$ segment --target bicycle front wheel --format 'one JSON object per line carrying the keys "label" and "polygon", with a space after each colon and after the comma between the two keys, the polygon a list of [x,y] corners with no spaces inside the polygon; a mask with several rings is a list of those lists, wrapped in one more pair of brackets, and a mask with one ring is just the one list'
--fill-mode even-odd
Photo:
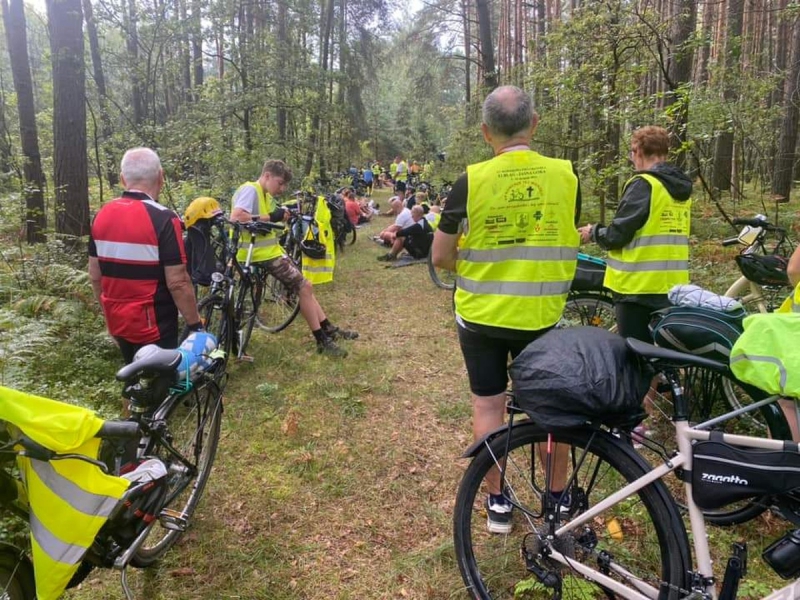
{"label": "bicycle front wheel", "polygon": [[235,333],[228,312],[228,306],[227,299],[220,294],[216,294],[205,297],[199,304],[198,309],[199,314],[206,330],[213,334],[217,339],[218,348],[225,352],[225,361],[229,357],[233,347],[233,336]]}
{"label": "bicycle front wheel", "polygon": [[263,292],[263,283],[260,277],[255,277],[252,282],[243,283],[239,291],[239,298],[237,302],[237,317],[239,341],[238,348],[238,358],[242,358],[246,353],[247,348],[257,318],[258,310],[262,300]]}
{"label": "bicycle front wheel", "polygon": [[[155,422],[163,420],[166,424],[166,431],[159,437],[153,436],[145,455],[158,457],[167,467],[168,486],[167,499],[159,515],[159,521],[152,528],[148,537],[133,557],[131,564],[136,567],[146,567],[151,565],[173,545],[190,524],[211,472],[219,440],[222,409],[222,386],[224,374],[180,395],[173,395],[156,412],[153,418]],[[170,451],[170,445],[178,455]]]}
{"label": "bicycle front wheel", "polygon": [[429,252],[427,260],[429,274],[431,279],[436,286],[442,289],[451,290],[455,289],[455,281],[456,275],[454,271],[439,268],[434,266],[432,259],[432,253]]}
{"label": "bicycle front wheel", "polygon": [[[463,476],[457,496],[454,515],[455,552],[466,588],[473,598],[484,600],[514,599],[522,597],[549,597],[553,594],[533,572],[538,570],[542,576],[560,584],[564,598],[605,598],[608,592],[597,582],[581,576],[575,567],[579,564],[599,571],[625,587],[661,600],[680,598],[679,589],[685,589],[690,554],[686,532],[677,507],[662,482],[657,481],[565,534],[550,539],[556,528],[549,526],[555,521],[568,522],[647,472],[650,467],[625,443],[606,432],[575,429],[548,434],[537,426],[525,422],[494,438],[479,450]],[[513,504],[511,533],[489,533],[487,523],[485,478],[500,468],[504,469],[504,493]],[[561,487],[564,505],[557,507],[550,492]],[[555,443],[555,458],[546,461],[544,451],[548,442]],[[555,553],[563,555],[559,561]]]}
{"label": "bicycle front wheel", "polygon": [[264,279],[263,288],[263,296],[256,314],[256,322],[261,329],[273,333],[280,332],[291,324],[300,310],[299,295],[273,276],[268,274]]}

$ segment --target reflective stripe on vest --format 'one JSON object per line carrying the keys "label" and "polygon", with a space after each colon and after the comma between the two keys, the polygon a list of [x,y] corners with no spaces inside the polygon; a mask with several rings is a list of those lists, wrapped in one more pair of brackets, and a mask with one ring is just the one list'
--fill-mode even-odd
{"label": "reflective stripe on vest", "polygon": [[730,361],[731,366],[743,361],[748,361],[758,363],[766,363],[774,365],[778,369],[779,377],[779,384],[781,388],[785,388],[788,378],[788,373],[782,361],[774,356],[765,356],[753,355],[745,353],[741,353],[731,358]]}
{"label": "reflective stripe on vest", "polygon": [[86,515],[109,517],[117,504],[117,498],[92,493],[83,489],[67,478],[58,473],[50,463],[31,459],[31,467],[42,483],[56,495],[70,504],[72,508]]}
{"label": "reflective stripe on vest", "polygon": [[530,331],[549,327],[560,320],[576,267],[579,239],[574,222],[578,183],[569,161],[547,158],[529,150],[505,152],[490,160],[468,167],[467,227],[459,242],[456,266],[455,312],[463,321],[491,326]]}
{"label": "reflective stripe on vest", "polygon": [[649,217],[643,227],[635,233],[634,237],[624,248],[609,251],[604,286],[619,294],[665,294],[674,286],[690,282],[688,272],[690,216],[691,201],[676,201],[669,193],[661,180],[651,174],[637,174],[626,183],[626,188],[639,177],[650,183],[651,191]]}
{"label": "reflective stripe on vest", "polygon": [[[252,263],[263,262],[284,256],[283,248],[279,245],[280,231],[275,230],[266,234],[255,236],[255,240],[251,259]],[[267,215],[277,208],[277,202],[263,190],[258,181],[244,183],[237,192],[246,186],[253,187],[257,193],[259,206],[259,215]],[[250,232],[242,232],[240,238],[239,249],[237,253],[237,259],[243,263],[246,259],[251,237]]]}

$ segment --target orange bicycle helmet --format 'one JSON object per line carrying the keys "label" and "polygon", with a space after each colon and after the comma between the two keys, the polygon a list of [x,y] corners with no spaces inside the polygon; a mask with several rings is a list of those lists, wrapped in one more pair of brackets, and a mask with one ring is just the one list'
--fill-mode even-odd
{"label": "orange bicycle helmet", "polygon": [[184,213],[184,221],[187,228],[192,226],[198,221],[202,219],[211,219],[224,214],[217,200],[210,197],[198,197],[189,204]]}

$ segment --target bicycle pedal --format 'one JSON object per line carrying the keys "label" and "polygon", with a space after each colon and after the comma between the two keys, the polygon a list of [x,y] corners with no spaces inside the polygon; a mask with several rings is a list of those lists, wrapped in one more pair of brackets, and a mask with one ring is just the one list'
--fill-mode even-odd
{"label": "bicycle pedal", "polygon": [[166,529],[174,531],[184,532],[188,527],[188,520],[184,517],[182,512],[176,511],[172,509],[164,508],[159,515],[160,524]]}

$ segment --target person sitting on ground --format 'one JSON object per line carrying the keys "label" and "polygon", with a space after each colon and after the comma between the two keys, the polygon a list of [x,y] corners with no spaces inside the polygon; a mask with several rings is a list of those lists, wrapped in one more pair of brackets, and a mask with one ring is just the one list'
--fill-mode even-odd
{"label": "person sitting on ground", "polygon": [[356,200],[354,191],[349,188],[342,191],[342,195],[345,201],[345,209],[347,217],[353,227],[357,226],[359,223],[359,218],[361,215],[361,207],[358,201]]}
{"label": "person sitting on ground", "polygon": [[391,250],[385,255],[376,258],[380,261],[395,261],[400,253],[404,248],[413,259],[421,259],[426,258],[430,250],[433,238],[433,230],[430,224],[424,217],[424,211],[422,207],[418,205],[413,207],[410,211],[413,223],[397,232]]}
{"label": "person sitting on ground", "polygon": [[392,209],[397,216],[394,223],[385,229],[378,235],[378,239],[383,242],[385,246],[392,246],[396,238],[397,232],[413,224],[414,222],[412,217],[411,210],[407,208],[403,208],[401,200],[395,199],[392,203]]}
{"label": "person sitting on ground", "polygon": [[441,206],[431,206],[429,210],[425,215],[426,220],[430,223],[431,226],[434,231],[438,228],[439,222],[441,218]]}

